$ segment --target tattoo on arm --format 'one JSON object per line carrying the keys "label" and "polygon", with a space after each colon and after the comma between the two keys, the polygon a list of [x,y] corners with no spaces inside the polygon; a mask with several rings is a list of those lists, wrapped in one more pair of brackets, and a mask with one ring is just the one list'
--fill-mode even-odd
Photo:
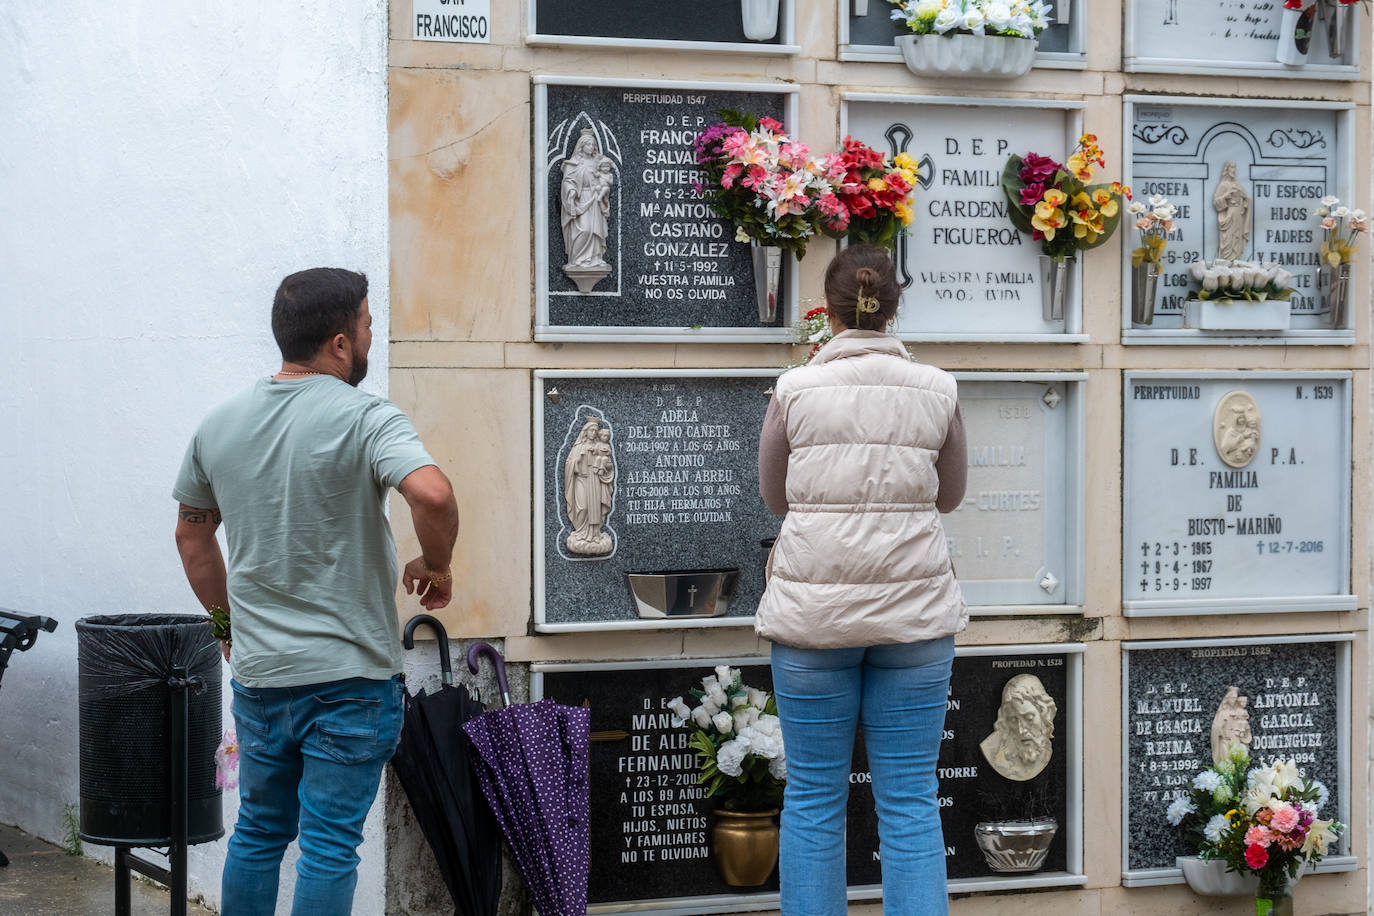
{"label": "tattoo on arm", "polygon": [[192,524],[211,523],[217,525],[222,522],[222,515],[218,509],[204,509],[181,504],[178,511],[179,519]]}

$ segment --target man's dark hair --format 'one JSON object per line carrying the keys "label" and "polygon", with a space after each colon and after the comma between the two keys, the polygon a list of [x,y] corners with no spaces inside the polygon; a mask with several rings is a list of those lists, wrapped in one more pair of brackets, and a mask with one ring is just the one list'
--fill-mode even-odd
{"label": "man's dark hair", "polygon": [[292,363],[312,360],[323,345],[340,332],[352,339],[362,303],[368,293],[368,282],[365,274],[341,268],[314,268],[291,274],[281,282],[274,299],[271,322],[273,333],[283,359]]}

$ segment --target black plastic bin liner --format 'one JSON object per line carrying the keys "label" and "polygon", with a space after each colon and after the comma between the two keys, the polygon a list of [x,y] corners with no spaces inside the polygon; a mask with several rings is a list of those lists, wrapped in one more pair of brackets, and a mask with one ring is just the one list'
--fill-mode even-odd
{"label": "black plastic bin liner", "polygon": [[101,845],[162,846],[172,844],[169,803],[171,736],[169,715],[174,668],[184,666],[187,674],[186,695],[188,706],[188,843],[206,842],[223,836],[220,789],[215,786],[215,754],[222,737],[221,699],[222,695],[221,654],[207,615],[124,614],[87,617],[77,621],[79,680],[80,837]]}

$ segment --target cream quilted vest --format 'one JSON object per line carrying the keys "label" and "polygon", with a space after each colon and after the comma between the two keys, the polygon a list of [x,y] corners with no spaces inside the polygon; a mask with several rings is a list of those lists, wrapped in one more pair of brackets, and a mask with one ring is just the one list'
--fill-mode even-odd
{"label": "cream quilted vest", "polygon": [[809,365],[784,373],[775,388],[790,447],[786,485],[789,508],[770,560],[770,577],[756,617],[756,631],[769,640],[804,648],[849,647],[921,641],[958,633],[967,624],[967,609],[951,565],[941,521],[935,505],[939,486],[934,463],[956,410],[957,384],[947,372],[909,360],[902,343],[885,334],[851,330],[835,336]]}

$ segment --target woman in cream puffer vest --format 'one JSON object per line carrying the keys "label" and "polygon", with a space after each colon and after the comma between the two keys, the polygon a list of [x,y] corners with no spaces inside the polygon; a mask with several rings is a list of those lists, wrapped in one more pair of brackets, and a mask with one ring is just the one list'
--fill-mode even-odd
{"label": "woman in cream puffer vest", "polygon": [[845,813],[856,722],[862,722],[877,809],[886,914],[940,914],[948,911],[935,767],[943,728],[955,634],[964,628],[968,614],[951,563],[939,514],[954,510],[963,499],[967,458],[955,381],[946,372],[916,363],[885,329],[895,317],[900,290],[888,253],[868,246],[850,246],[828,265],[824,290],[834,336],[809,364],[780,377],[764,423],[759,456],[761,493],[773,512],[786,515],[769,562],[767,587],[756,615],[756,630],[772,642],[773,680],[788,758],[780,860],[783,916],[828,916],[845,913]]}

